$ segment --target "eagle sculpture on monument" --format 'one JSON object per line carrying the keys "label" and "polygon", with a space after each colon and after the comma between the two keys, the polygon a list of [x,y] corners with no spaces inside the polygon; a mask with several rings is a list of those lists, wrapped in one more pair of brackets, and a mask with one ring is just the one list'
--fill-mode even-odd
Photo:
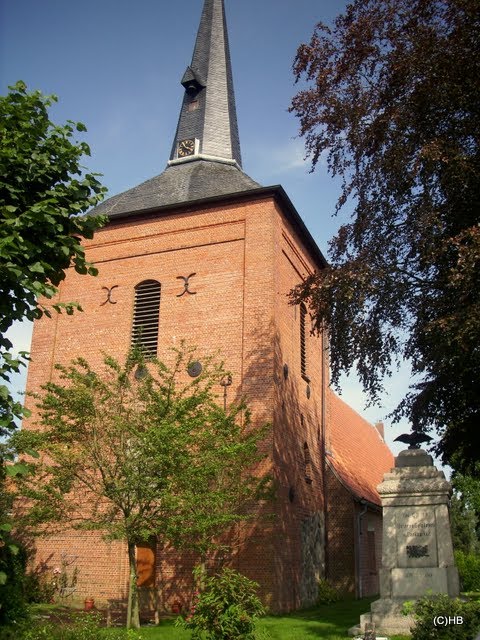
{"label": "eagle sculpture on monument", "polygon": [[396,441],[402,442],[409,445],[408,449],[419,449],[421,444],[429,442],[432,440],[432,437],[424,433],[416,431],[412,431],[411,433],[402,434],[393,440]]}

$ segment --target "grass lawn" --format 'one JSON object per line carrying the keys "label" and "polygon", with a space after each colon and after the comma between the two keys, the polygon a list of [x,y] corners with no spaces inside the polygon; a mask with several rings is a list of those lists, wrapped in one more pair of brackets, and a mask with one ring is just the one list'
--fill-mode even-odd
{"label": "grass lawn", "polygon": [[[260,640],[307,640],[311,639],[336,640],[346,640],[348,629],[358,623],[360,614],[367,612],[371,603],[375,598],[359,600],[348,600],[329,605],[325,605],[287,615],[273,616],[268,616],[260,620],[257,626]],[[173,626],[173,621],[166,621],[161,623],[159,627],[142,627],[142,634],[146,640],[187,640],[191,637],[190,633]],[[407,636],[390,637],[390,640],[407,640]]]}
{"label": "grass lawn", "polygon": [[[328,605],[324,605],[302,611],[298,611],[287,615],[269,616],[262,618],[257,625],[258,636],[259,640],[346,640],[348,629],[358,623],[360,615],[368,611],[371,603],[375,598],[358,600],[347,600]],[[145,640],[190,640],[191,632],[174,626],[174,620],[164,620],[157,626],[143,626],[140,632]],[[68,611],[54,606],[37,605],[32,608],[37,615],[40,625],[47,616],[56,623],[69,617]],[[408,636],[391,636],[388,640],[408,640]]]}

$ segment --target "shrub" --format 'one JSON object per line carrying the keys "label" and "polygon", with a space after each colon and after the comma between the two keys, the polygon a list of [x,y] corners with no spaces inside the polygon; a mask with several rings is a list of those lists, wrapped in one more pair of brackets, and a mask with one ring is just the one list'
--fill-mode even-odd
{"label": "shrub", "polygon": [[26,552],[22,547],[7,538],[5,545],[0,547],[0,567],[6,576],[6,580],[4,584],[0,584],[0,625],[6,625],[20,620],[27,617],[27,609],[24,597],[24,584],[26,561]]}
{"label": "shrub", "polygon": [[25,596],[28,603],[51,603],[58,600],[63,601],[63,599],[74,592],[78,578],[78,568],[73,568],[73,571],[69,571],[69,565],[62,553],[61,565],[52,569],[39,568],[35,571],[25,576]]}
{"label": "shrub", "polygon": [[[411,640],[473,640],[480,629],[480,603],[473,601],[465,601],[458,598],[452,599],[447,594],[438,594],[423,597],[407,606],[405,612],[414,614],[415,625],[412,631]],[[462,619],[462,624],[449,623],[444,627],[443,619],[454,618],[460,616]],[[443,617],[441,621],[435,621],[438,616]]]}
{"label": "shrub", "polygon": [[234,570],[228,569],[223,569],[220,574],[203,580],[203,591],[195,593],[194,600],[190,613],[185,619],[180,618],[177,623],[187,629],[192,630],[192,639],[206,638],[208,640],[254,640],[255,619],[266,612],[256,593],[259,585]]}
{"label": "shrub", "polygon": [[336,602],[338,602],[341,598],[339,593],[334,587],[330,585],[328,581],[324,579],[320,579],[318,583],[318,598],[317,600],[318,604],[330,604]]}
{"label": "shrub", "polygon": [[24,582],[24,591],[26,599],[28,603],[49,603],[53,602],[56,591],[56,586],[52,579],[45,573],[34,572],[26,574]]}
{"label": "shrub", "polygon": [[[101,616],[94,613],[79,613],[75,618],[72,624],[64,625],[60,625],[44,624],[36,626],[32,626],[22,632],[19,629],[16,636],[12,635],[10,640],[144,640],[143,634],[135,630],[115,629],[116,630],[100,628],[100,622]],[[6,636],[9,640],[11,636]]]}
{"label": "shrub", "polygon": [[463,591],[480,591],[480,556],[472,553],[466,553],[462,551],[455,551],[455,560],[459,573],[461,587]]}

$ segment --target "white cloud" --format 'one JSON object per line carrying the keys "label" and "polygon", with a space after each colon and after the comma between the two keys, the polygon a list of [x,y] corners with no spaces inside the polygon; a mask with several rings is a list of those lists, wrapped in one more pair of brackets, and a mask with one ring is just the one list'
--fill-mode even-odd
{"label": "white cloud", "polygon": [[27,320],[15,322],[8,330],[5,335],[13,344],[13,348],[12,350],[15,355],[22,351],[29,351],[30,349],[33,327],[33,323]]}
{"label": "white cloud", "polygon": [[261,182],[266,182],[274,180],[279,176],[301,169],[306,175],[310,168],[310,161],[305,159],[305,148],[302,140],[297,138],[288,140],[286,144],[279,145],[271,144],[266,144],[259,147],[255,145],[250,145],[250,150],[248,154],[248,161],[249,173],[255,176]]}

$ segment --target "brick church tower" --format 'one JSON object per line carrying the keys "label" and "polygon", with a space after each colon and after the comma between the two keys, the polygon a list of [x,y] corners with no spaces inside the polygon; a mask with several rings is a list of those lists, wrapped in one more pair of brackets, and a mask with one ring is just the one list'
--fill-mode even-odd
{"label": "brick church tower", "polygon": [[[54,363],[66,363],[81,355],[94,366],[102,362],[101,350],[124,360],[142,325],[142,340],[162,359],[168,358],[169,349],[183,339],[206,355],[220,351],[233,382],[226,390],[228,402],[245,396],[254,424],[273,423],[264,470],[275,478],[276,498],[268,508],[274,517],[268,520],[260,518],[238,528],[238,543],[230,564],[260,584],[262,597],[273,610],[289,610],[315,602],[318,577],[326,577],[343,588],[357,592],[365,552],[379,556],[378,535],[381,519],[375,487],[393,460],[379,433],[348,408],[344,408],[328,388],[328,368],[323,337],[310,335],[310,318],[305,306],[289,306],[287,293],[308,274],[325,267],[325,260],[282,186],[262,187],[243,172],[223,0],[205,0],[192,60],[181,81],[185,92],[168,166],[163,173],[101,204],[95,211],[109,215],[109,224],[84,244],[88,259],[100,269],[98,278],[84,278],[70,270],[60,288],[60,300],[78,300],[85,313],[39,320],[35,324],[28,380],[28,391],[36,390],[52,376]],[[47,567],[58,566],[63,556],[80,569],[76,597],[94,596],[98,603],[124,599],[128,580],[126,548],[121,543],[104,543],[100,534],[67,531],[62,535],[37,542],[37,561]],[[161,591],[165,609],[176,599],[185,600],[189,574],[183,575],[164,549],[138,549],[138,557],[152,566],[152,575],[144,583],[145,592]],[[360,527],[363,518],[365,532],[377,531],[377,542],[362,543]],[[357,440],[363,444],[357,462],[348,447]]]}

